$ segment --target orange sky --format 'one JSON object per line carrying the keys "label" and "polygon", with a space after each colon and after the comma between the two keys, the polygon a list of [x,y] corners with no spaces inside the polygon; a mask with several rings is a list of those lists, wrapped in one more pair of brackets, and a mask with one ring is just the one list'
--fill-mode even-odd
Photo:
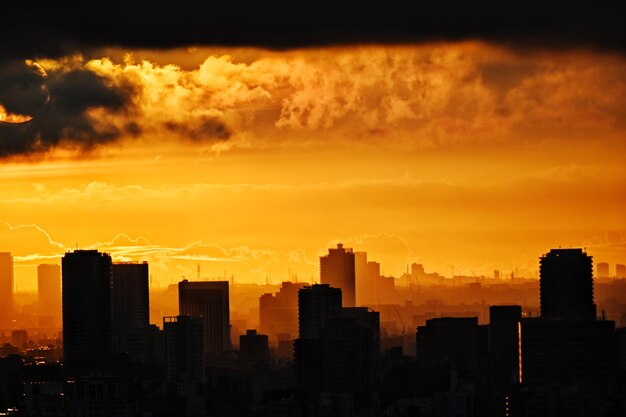
{"label": "orange sky", "polygon": [[[430,271],[491,275],[495,268],[535,277],[538,257],[554,246],[583,246],[598,261],[626,263],[626,60],[619,56],[588,51],[512,51],[486,44],[469,43],[410,46],[370,46],[273,52],[253,49],[198,49],[166,51],[101,50],[93,61],[79,56],[37,62],[47,72],[86,67],[133,91],[131,108],[114,114],[92,108],[90,115],[97,124],[120,126],[137,123],[143,132],[85,154],[62,148],[32,160],[6,160],[0,164],[0,249],[15,255],[17,290],[34,289],[36,264],[60,262],[61,254],[77,245],[110,251],[117,260],[149,260],[156,286],[176,282],[182,276],[195,277],[198,262],[205,277],[232,275],[241,282],[286,280],[289,269],[303,281],[317,275],[318,256],[339,240],[381,262],[384,274],[400,275],[409,262],[421,262]],[[0,120],[17,120],[28,115],[4,115]]]}

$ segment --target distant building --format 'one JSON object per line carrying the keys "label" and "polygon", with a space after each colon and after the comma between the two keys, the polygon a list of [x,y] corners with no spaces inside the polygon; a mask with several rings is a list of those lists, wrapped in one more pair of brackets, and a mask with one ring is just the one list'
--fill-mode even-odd
{"label": "distant building", "polygon": [[595,320],[596,314],[596,305],[594,305],[592,271],[592,257],[587,255],[582,249],[554,249],[540,258],[540,291],[541,317],[550,318],[558,318],[588,320]]}
{"label": "distant building", "polygon": [[617,278],[621,279],[626,278],[626,265],[622,264],[616,264],[616,278]]}
{"label": "distant building", "polygon": [[[3,311],[6,313],[11,313],[14,308],[14,281],[13,258],[10,252],[0,252],[0,300],[2,300],[3,306]],[[8,320],[8,317],[3,317],[3,319]]]}
{"label": "distant building", "polygon": [[354,307],[356,302],[355,283],[356,278],[355,267],[355,255],[352,250],[348,248],[344,248],[342,244],[338,244],[336,249],[330,248],[327,255],[320,257],[320,282],[342,290],[344,307]]}
{"label": "distant building", "polygon": [[198,316],[202,317],[205,342],[204,346],[206,360],[209,361],[221,358],[225,352],[231,350],[230,333],[229,288],[229,281],[210,281],[192,282],[184,280],[178,284],[179,300],[179,311],[181,315]]}
{"label": "distant building", "polygon": [[597,265],[597,277],[600,278],[607,278],[610,276],[609,269],[609,264],[605,262],[599,262]]}
{"label": "distant building", "polygon": [[77,250],[65,254],[62,261],[63,334],[64,344],[64,363],[71,373],[80,373],[106,369],[110,361],[112,341],[111,336],[111,258],[109,254],[99,252],[95,250]]}
{"label": "distant building", "polygon": [[39,309],[41,317],[49,317],[51,326],[59,326],[61,323],[62,310],[61,279],[61,269],[60,265],[40,264],[37,268],[38,298]]}
{"label": "distant building", "polygon": [[269,336],[270,343],[274,344],[278,344],[279,340],[279,335],[284,338],[291,340],[298,338],[298,291],[306,285],[302,283],[283,282],[278,293],[274,295],[270,294],[263,294],[259,299],[259,309],[260,331]]}
{"label": "distant building", "polygon": [[114,263],[112,267],[112,327],[113,347],[115,352],[128,353],[134,359],[139,360],[143,357],[144,349],[145,335],[149,327],[149,273],[147,261],[142,263]]}
{"label": "distant building", "polygon": [[372,261],[367,261],[367,252],[355,252],[356,293],[356,297],[357,305],[361,305],[383,304],[385,300],[390,300],[394,297],[395,281],[394,277],[386,277],[381,275],[380,263]]}

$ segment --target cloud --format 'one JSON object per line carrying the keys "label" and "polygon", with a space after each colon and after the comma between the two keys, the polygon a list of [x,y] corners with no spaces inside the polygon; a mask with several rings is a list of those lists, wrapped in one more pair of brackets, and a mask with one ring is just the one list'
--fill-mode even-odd
{"label": "cloud", "polygon": [[15,156],[25,156],[44,153],[59,146],[74,148],[80,151],[88,151],[101,144],[115,141],[123,133],[119,128],[96,117],[93,111],[102,114],[124,111],[132,94],[129,90],[119,85],[113,85],[110,80],[85,68],[55,69],[45,73],[40,66],[12,62],[0,68],[0,102],[9,113],[28,115],[32,118],[24,123],[0,123],[0,158]]}
{"label": "cloud", "polygon": [[412,149],[462,143],[514,140],[520,137],[533,139],[582,137],[602,138],[626,128],[626,59],[615,55],[574,51],[546,53],[545,49],[520,55],[493,45],[470,42],[402,47],[361,47],[275,52],[257,50],[258,54],[210,56],[194,69],[147,61],[135,62],[131,54],[119,62],[107,57],[88,60],[79,56],[10,66],[4,69],[7,81],[0,82],[0,103],[9,113],[33,116],[29,122],[17,124],[0,123],[0,156],[41,154],[58,147],[71,148],[83,153],[125,138],[135,138],[141,147],[151,143],[185,143],[196,151],[207,152],[241,147],[301,146],[338,141],[398,144]]}

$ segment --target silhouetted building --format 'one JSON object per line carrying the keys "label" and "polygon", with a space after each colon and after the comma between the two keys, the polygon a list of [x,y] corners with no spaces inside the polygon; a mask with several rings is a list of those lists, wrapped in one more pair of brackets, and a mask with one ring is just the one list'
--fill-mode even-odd
{"label": "silhouetted building", "polygon": [[395,285],[395,279],[392,277],[385,277],[381,275],[380,263],[367,260],[367,252],[355,252],[356,293],[357,297],[357,305],[368,305],[384,303],[384,300],[389,300],[393,298]]}
{"label": "silhouetted building", "polygon": [[369,310],[365,307],[340,309],[333,317],[328,318],[327,323],[321,335],[323,347],[324,381],[324,387],[331,392],[371,392],[374,387],[375,377],[377,373],[377,365],[380,347],[380,333],[379,314]]}
{"label": "silhouetted building", "polygon": [[479,325],[477,317],[444,317],[426,320],[426,325],[417,327],[416,342],[417,358],[418,362],[428,362],[441,364],[449,363],[459,376],[468,379],[476,378],[477,372],[482,371],[485,365],[488,349],[488,327]]}
{"label": "silhouetted building", "polygon": [[[524,404],[529,408],[529,414],[541,412],[547,415],[571,415],[572,404],[576,410],[586,409],[579,415],[597,415],[595,410],[600,410],[614,392],[618,366],[615,322],[596,319],[593,300],[592,258],[580,249],[554,249],[541,258],[541,317],[521,320],[521,332],[522,366],[521,381],[529,395],[534,393],[533,402]],[[569,397],[559,398],[564,394],[563,387],[568,387]]]}
{"label": "silhouetted building", "polygon": [[165,350],[166,376],[168,381],[175,382],[181,380],[204,381],[205,375],[203,320],[201,317],[179,315],[174,317],[164,317],[163,322],[163,328],[165,340]]}
{"label": "silhouetted building", "polygon": [[207,361],[221,358],[225,352],[231,349],[230,336],[229,287],[228,281],[212,281],[192,282],[184,280],[178,284],[179,296],[179,311],[181,315],[198,316],[202,317],[203,323],[205,356]]}
{"label": "silhouetted building", "polygon": [[605,262],[599,262],[597,265],[597,277],[600,278],[608,278],[610,274],[609,271],[609,264]]}
{"label": "silhouetted building", "polygon": [[260,365],[269,365],[269,351],[268,336],[263,334],[257,334],[256,330],[247,330],[245,335],[240,335],[240,355],[239,353],[240,364],[245,368],[251,368]]}
{"label": "silhouetted building", "polygon": [[63,336],[64,342],[64,363],[71,373],[80,373],[104,369],[108,367],[110,360],[112,343],[111,334],[111,259],[110,255],[93,250],[77,250],[65,254],[62,261]]}
{"label": "silhouetted building", "polygon": [[292,340],[298,337],[298,291],[306,285],[303,283],[283,282],[278,293],[274,295],[270,294],[263,294],[259,299],[259,308],[260,330],[263,333],[268,335],[271,343],[276,345],[279,341],[278,335],[287,335],[287,339]]}
{"label": "silhouetted building", "polygon": [[592,257],[587,255],[582,249],[554,249],[540,258],[540,289],[541,317],[552,318],[594,320],[596,316],[596,309],[593,296],[592,267]]}
{"label": "silhouetted building", "polygon": [[338,244],[336,249],[329,249],[328,255],[320,257],[320,280],[322,284],[327,284],[335,288],[341,288],[343,296],[343,305],[347,307],[355,307],[355,255],[350,248],[344,248],[342,244]]}
{"label": "silhouetted building", "polygon": [[206,396],[205,351],[205,339],[204,334],[205,322],[202,317],[181,315],[174,317],[163,317],[163,328],[165,340],[165,354],[166,378],[169,386],[173,388],[174,395],[168,399],[173,404],[177,416],[203,416],[206,408]]}
{"label": "silhouetted building", "polygon": [[62,311],[61,298],[61,269],[60,265],[40,264],[37,268],[38,298],[39,309],[41,317],[49,317],[51,326],[59,326],[61,322]]}
{"label": "silhouetted building", "polygon": [[306,286],[298,291],[298,305],[299,339],[318,339],[320,335],[320,330],[325,326],[327,318],[336,313],[342,308],[342,290],[338,288],[334,288],[327,284],[318,284],[311,286]]}
{"label": "silhouetted building", "polygon": [[606,389],[607,385],[613,381],[618,365],[616,346],[615,322],[606,320],[590,321],[536,318],[522,320],[522,380],[525,384],[546,386],[579,382],[584,382],[592,384],[599,388]]}
{"label": "silhouetted building", "polygon": [[490,306],[489,311],[490,316],[489,333],[489,354],[491,361],[492,382],[494,387],[499,388],[505,388],[512,385],[520,383],[520,364],[521,358],[520,335],[521,329],[520,324],[522,316],[521,306],[517,305],[511,305],[509,306]]}
{"label": "silhouetted building", "polygon": [[137,360],[142,358],[144,351],[145,334],[148,330],[149,324],[149,280],[148,263],[115,263],[112,267],[112,327],[113,347],[115,352],[129,353],[131,357]]}
{"label": "silhouetted building", "polygon": [[2,300],[4,313],[2,318],[0,318],[0,323],[1,325],[3,320],[8,321],[10,317],[6,317],[7,313],[12,313],[14,308],[14,297],[13,293],[14,283],[13,258],[10,252],[0,252],[0,300]]}
{"label": "silhouetted building", "polygon": [[621,279],[626,278],[626,265],[622,264],[616,264],[616,278]]}

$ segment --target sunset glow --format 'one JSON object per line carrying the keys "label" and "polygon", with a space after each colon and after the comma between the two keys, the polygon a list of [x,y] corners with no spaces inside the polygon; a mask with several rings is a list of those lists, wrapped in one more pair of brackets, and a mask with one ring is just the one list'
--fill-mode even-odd
{"label": "sunset glow", "polygon": [[[491,275],[495,268],[535,278],[538,256],[549,247],[585,247],[597,261],[624,262],[626,191],[626,123],[626,59],[616,54],[583,50],[517,52],[487,43],[465,42],[394,46],[353,46],[279,52],[249,48],[200,48],[169,50],[101,50],[99,58],[76,56],[38,62],[48,76],[40,79],[41,87],[52,92],[40,118],[55,104],[55,92],[69,87],[69,77],[82,71],[97,75],[106,88],[116,88],[121,98],[108,97],[85,109],[84,119],[99,139],[90,143],[60,138],[54,146],[35,145],[30,151],[6,155],[0,169],[0,243],[15,256],[17,290],[35,289],[35,265],[44,262],[58,263],[64,252],[76,246],[110,252],[115,260],[148,260],[158,287],[195,275],[199,263],[203,276],[233,275],[242,283],[286,280],[289,271],[309,283],[317,273],[318,256],[338,240],[379,260],[385,274],[399,276],[410,262],[421,262],[430,271]],[[29,119],[0,109],[0,122],[21,122]]]}

